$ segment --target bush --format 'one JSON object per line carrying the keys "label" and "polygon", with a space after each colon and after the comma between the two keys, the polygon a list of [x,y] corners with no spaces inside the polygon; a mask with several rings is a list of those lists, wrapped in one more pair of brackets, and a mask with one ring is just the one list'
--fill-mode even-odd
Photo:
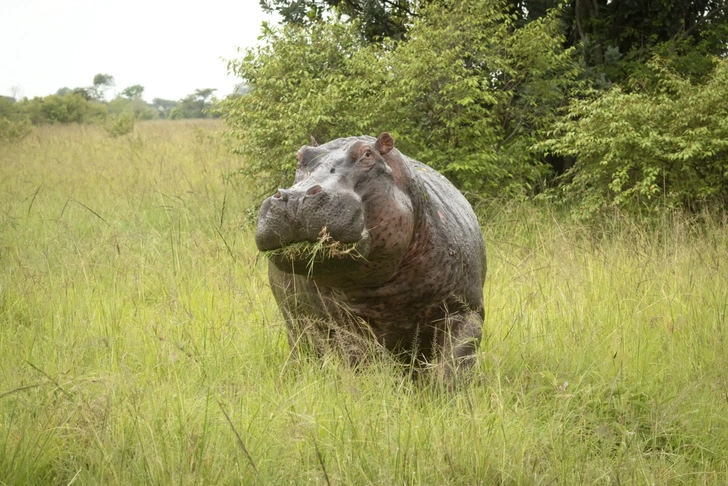
{"label": "bush", "polygon": [[375,57],[376,48],[366,48],[355,27],[341,22],[315,23],[307,28],[290,25],[281,30],[266,28],[263,34],[266,43],[254,51],[250,50],[242,60],[229,62],[229,69],[244,80],[252,89],[248,94],[224,100],[221,104],[221,111],[232,131],[233,138],[237,141],[234,151],[245,156],[248,162],[242,171],[261,180],[264,190],[286,185],[292,178],[295,168],[294,153],[313,136],[322,142],[342,136],[373,132],[384,127],[380,103],[374,103],[386,75],[383,61]]}
{"label": "bush", "polygon": [[73,92],[61,96],[59,95],[52,95],[41,98],[38,97],[22,102],[23,107],[28,116],[34,124],[49,123],[88,123],[105,119],[107,112],[106,106],[102,104],[91,101],[85,98],[80,94]]}
{"label": "bush", "polygon": [[112,137],[116,137],[128,134],[133,132],[136,119],[134,113],[126,112],[116,115],[111,115],[104,127],[107,133]]}
{"label": "bush", "polygon": [[8,142],[22,139],[33,131],[33,127],[29,120],[25,119],[18,121],[12,121],[6,118],[0,118],[0,142]]}
{"label": "bush", "polygon": [[115,115],[122,115],[131,114],[132,117],[138,120],[149,120],[159,118],[158,110],[147,104],[140,98],[136,98],[130,99],[119,96],[108,103],[108,113]]}
{"label": "bush", "polygon": [[573,59],[573,51],[561,48],[564,41],[558,9],[552,10],[546,17],[517,28],[507,2],[495,0],[479,0],[472,2],[441,1],[431,3],[409,32],[411,40],[394,51],[392,57],[393,83],[388,88],[387,111],[398,114],[394,130],[401,133],[400,139],[414,155],[448,175],[460,188],[483,195],[518,195],[530,192],[537,181],[549,170],[538,153],[530,149],[534,143],[545,138],[556,119],[556,109],[567,104],[570,93],[579,87],[580,69]]}
{"label": "bush", "polygon": [[14,98],[0,96],[0,119],[4,119],[12,121],[18,121],[26,118],[25,114],[24,114],[20,103],[17,103]]}
{"label": "bush", "polygon": [[242,60],[229,62],[229,68],[252,89],[248,94],[223,101],[222,110],[237,143],[235,150],[249,160],[243,171],[262,179],[266,189],[284,185],[292,179],[294,152],[312,136],[322,141],[348,135],[391,132],[404,152],[446,173],[460,188],[482,194],[525,194],[548,169],[538,153],[529,148],[544,138],[555,121],[555,109],[567,103],[569,93],[578,86],[579,69],[572,59],[572,52],[561,48],[563,37],[557,10],[540,20],[517,29],[504,0],[479,0],[468,3],[449,1],[434,2],[420,12],[406,42],[367,44],[354,23],[338,21],[320,22],[305,27],[289,25],[281,30],[264,29],[265,45],[247,53]]}
{"label": "bush", "polygon": [[601,96],[572,102],[568,117],[558,124],[552,138],[541,147],[554,153],[576,158],[576,164],[566,173],[563,186],[558,191],[579,215],[588,216],[605,207],[635,209],[655,207],[657,202],[694,209],[707,201],[728,201],[728,59],[717,61],[714,71],[702,84],[694,84],[686,77],[677,74],[659,57],[648,64],[654,83],[628,94],[617,86]]}

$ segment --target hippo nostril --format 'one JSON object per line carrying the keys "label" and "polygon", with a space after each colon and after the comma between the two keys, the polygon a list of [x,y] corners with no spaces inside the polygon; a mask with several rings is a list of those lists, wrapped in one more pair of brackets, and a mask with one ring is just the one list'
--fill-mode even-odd
{"label": "hippo nostril", "polygon": [[322,187],[319,185],[315,185],[313,186],[307,190],[306,194],[309,195],[314,195],[319,193],[323,191]]}
{"label": "hippo nostril", "polygon": [[288,200],[288,195],[285,191],[279,190],[272,196],[275,199],[279,199],[285,202],[286,201]]}

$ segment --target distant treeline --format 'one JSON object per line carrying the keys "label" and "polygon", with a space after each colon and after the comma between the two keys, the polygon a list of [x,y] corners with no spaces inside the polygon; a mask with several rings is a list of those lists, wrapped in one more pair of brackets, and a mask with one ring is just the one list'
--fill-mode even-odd
{"label": "distant treeline", "polygon": [[393,133],[400,150],[440,170],[474,200],[493,197],[538,198],[567,206],[576,216],[587,217],[609,208],[644,210],[681,207],[696,209],[708,204],[728,208],[728,5],[722,0],[633,0],[628,2],[600,0],[468,0],[262,0],[260,4],[284,18],[282,27],[264,26],[262,44],[229,65],[250,90],[247,94],[222,101],[224,115],[239,142],[236,150],[251,162],[241,170],[261,180],[261,187],[278,188],[292,179],[294,152],[313,135],[319,142],[354,134]]}
{"label": "distant treeline", "polygon": [[6,126],[9,122],[18,123],[31,123],[35,125],[49,123],[80,123],[105,122],[109,116],[132,115],[136,120],[201,118],[211,118],[219,116],[212,111],[214,101],[213,96],[215,89],[198,89],[181,100],[171,100],[154,98],[150,104],[143,99],[144,87],[140,85],[130,86],[124,89],[108,102],[105,96],[106,92],[115,85],[113,76],[106,74],[97,74],[92,85],[88,87],[69,88],[65,87],[59,89],[55,94],[43,97],[26,98],[19,100],[4,96],[0,97],[0,120],[5,120]]}

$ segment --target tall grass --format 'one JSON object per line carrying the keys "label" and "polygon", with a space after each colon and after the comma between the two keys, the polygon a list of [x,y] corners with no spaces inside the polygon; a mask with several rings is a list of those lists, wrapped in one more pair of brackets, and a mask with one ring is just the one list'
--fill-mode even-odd
{"label": "tall grass", "polygon": [[229,176],[242,162],[226,152],[217,122],[140,122],[128,136],[112,137],[96,126],[43,126],[21,141],[0,145],[0,484],[699,484],[728,482],[728,225],[724,215],[669,215],[648,226],[618,215],[597,225],[578,224],[526,205],[496,204],[482,210],[489,260],[486,297],[485,337],[471,386],[450,394],[408,379],[390,363],[378,361],[359,373],[331,358],[291,364],[282,321],[267,287],[265,261],[257,256],[248,219],[257,189]]}

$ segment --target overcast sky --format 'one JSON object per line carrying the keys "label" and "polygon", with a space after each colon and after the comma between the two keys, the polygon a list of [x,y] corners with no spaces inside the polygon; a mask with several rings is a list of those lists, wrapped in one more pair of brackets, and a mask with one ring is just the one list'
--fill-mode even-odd
{"label": "overcast sky", "polygon": [[186,2],[163,0],[9,0],[3,1],[0,10],[0,95],[24,97],[44,96],[55,93],[61,87],[72,88],[90,86],[96,73],[108,73],[115,77],[116,85],[107,95],[108,99],[128,86],[139,84],[145,87],[143,98],[148,101],[157,98],[177,100],[198,89],[217,88],[216,95],[221,96],[231,93],[237,80],[227,75],[225,62],[220,58],[239,58],[236,48],[256,45],[262,20],[275,20],[264,15],[257,0],[207,0],[200,2]]}

